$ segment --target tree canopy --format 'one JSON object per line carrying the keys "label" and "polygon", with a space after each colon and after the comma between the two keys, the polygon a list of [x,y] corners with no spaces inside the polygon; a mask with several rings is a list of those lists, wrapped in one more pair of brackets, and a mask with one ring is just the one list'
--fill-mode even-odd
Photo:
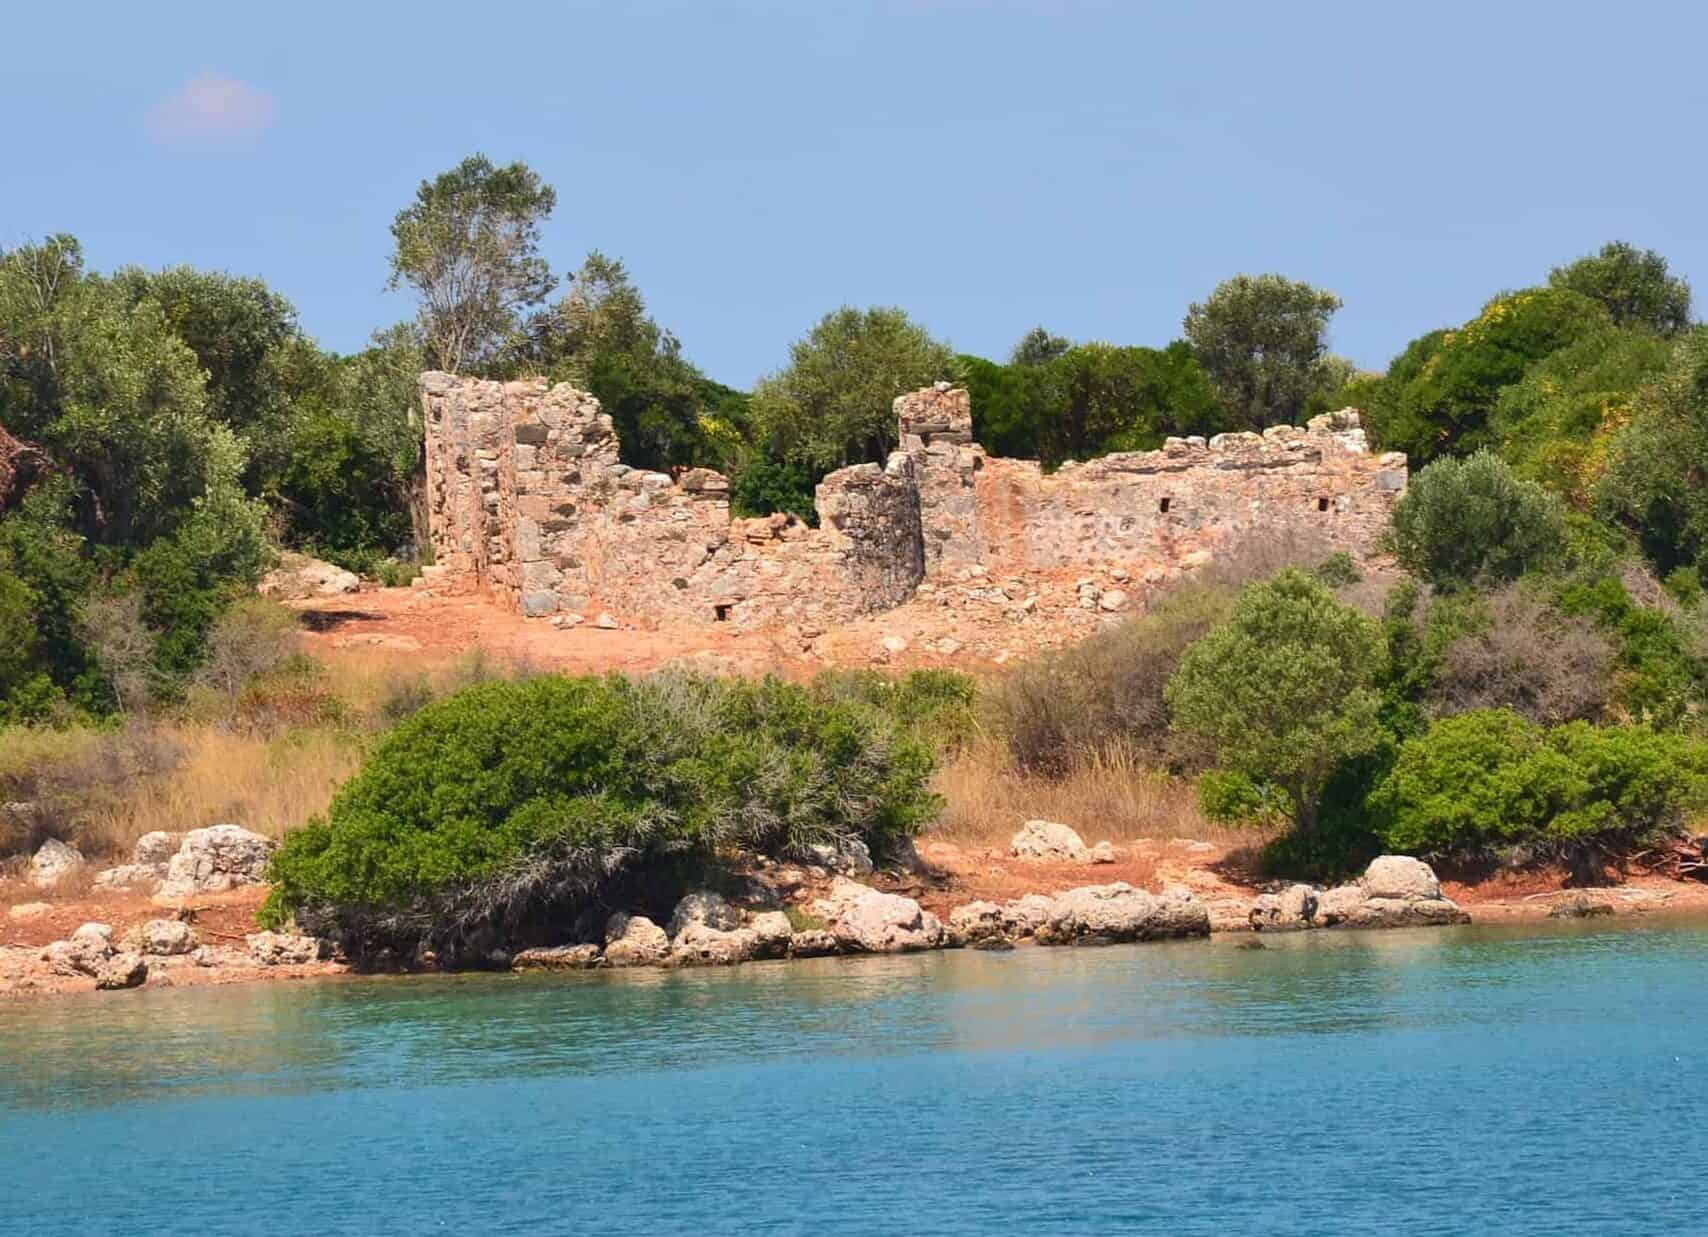
{"label": "tree canopy", "polygon": [[1329,292],[1274,274],[1251,276],[1241,274],[1221,283],[1204,302],[1191,304],[1184,320],[1184,334],[1214,387],[1232,428],[1259,430],[1273,424],[1298,424],[1311,394],[1324,381],[1318,367],[1325,354],[1328,322],[1343,302]]}
{"label": "tree canopy", "polygon": [[791,345],[789,364],[760,381],[752,396],[753,425],[759,438],[782,459],[798,462],[819,473],[861,461],[882,462],[897,443],[897,426],[892,404],[898,396],[952,375],[952,352],[897,307],[842,307],[826,315],[805,336]]}
{"label": "tree canopy", "polygon": [[1342,763],[1370,751],[1380,741],[1379,697],[1374,685],[1386,658],[1377,623],[1338,601],[1324,584],[1295,568],[1243,589],[1230,617],[1188,649],[1165,692],[1174,728],[1207,747],[1219,769],[1282,790],[1297,829],[1306,834],[1315,828],[1325,784]]}
{"label": "tree canopy", "polygon": [[492,359],[518,326],[519,312],[543,302],[557,284],[545,260],[538,255],[542,224],[556,206],[556,192],[522,161],[497,168],[484,154],[474,154],[438,177],[420,184],[414,201],[397,214],[391,229],[394,240],[390,286],[409,285],[421,299],[420,322],[430,365],[453,373]]}
{"label": "tree canopy", "polygon": [[1687,329],[1691,321],[1691,290],[1686,280],[1669,275],[1667,260],[1654,250],[1639,250],[1627,242],[1618,241],[1605,244],[1598,253],[1553,269],[1549,277],[1549,286],[1576,291],[1601,303],[1617,326],[1647,329],[1664,337],[1672,337]]}

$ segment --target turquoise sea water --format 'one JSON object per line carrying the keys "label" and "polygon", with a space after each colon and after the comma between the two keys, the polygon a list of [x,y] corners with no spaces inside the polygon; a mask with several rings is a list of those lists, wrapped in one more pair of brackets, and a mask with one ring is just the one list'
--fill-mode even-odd
{"label": "turquoise sea water", "polygon": [[729,971],[313,981],[0,1003],[0,1234],[828,1233],[1056,1234],[1635,1233],[1708,1231],[1697,1181],[1708,1147],[1708,931],[1693,925],[1349,933],[1273,938],[1262,952],[1229,941],[760,964]]}

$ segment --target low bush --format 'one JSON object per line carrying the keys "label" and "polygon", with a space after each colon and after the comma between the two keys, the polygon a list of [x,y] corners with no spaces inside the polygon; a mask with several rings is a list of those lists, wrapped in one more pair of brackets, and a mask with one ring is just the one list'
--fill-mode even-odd
{"label": "low bush", "polygon": [[422,708],[380,741],[361,773],[340,791],[326,815],[288,837],[275,862],[264,921],[276,925],[291,916],[342,938],[357,957],[427,942],[452,960],[477,961],[497,943],[569,918],[615,880],[733,847],[777,854],[809,843],[858,838],[880,858],[930,819],[941,805],[928,787],[934,764],[929,747],[878,709],[773,678],[756,683],[663,673],[645,679],[552,677],[483,684]]}
{"label": "low bush", "polygon": [[991,690],[993,725],[1004,737],[1014,764],[1024,772],[1062,777],[1080,763],[1116,748],[1129,751],[1158,766],[1192,763],[1171,741],[1164,691],[1187,649],[1225,618],[1234,603],[1233,591],[1216,585],[1188,585],[1160,601],[1145,614],[1068,647],[1021,663]]}
{"label": "low bush", "polygon": [[1478,710],[1442,720],[1401,745],[1392,769],[1368,798],[1378,833],[1388,849],[1431,857],[1465,857],[1509,853],[1517,857],[1577,860],[1618,851],[1662,832],[1680,828],[1692,812],[1708,804],[1708,742],[1631,725],[1596,728],[1580,721],[1546,730],[1506,709]]}
{"label": "low bush", "polygon": [[954,750],[972,739],[978,729],[976,717],[977,684],[969,675],[949,670],[921,669],[897,677],[873,670],[825,671],[814,680],[815,688],[838,700],[852,701],[881,710],[898,724],[941,751]]}

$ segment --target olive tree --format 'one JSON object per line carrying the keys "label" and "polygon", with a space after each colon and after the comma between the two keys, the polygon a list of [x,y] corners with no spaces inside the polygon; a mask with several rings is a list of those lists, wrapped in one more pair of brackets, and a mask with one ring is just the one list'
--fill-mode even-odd
{"label": "olive tree", "polygon": [[1567,540],[1563,501],[1534,482],[1520,478],[1496,455],[1484,449],[1466,459],[1442,458],[1419,472],[1395,507],[1392,518],[1395,553],[1406,570],[1439,589],[1451,591],[1482,582],[1507,581],[1560,556]]}
{"label": "olive tree", "polygon": [[522,161],[496,168],[486,156],[476,153],[436,179],[420,183],[415,200],[396,216],[391,229],[394,240],[389,288],[407,284],[421,297],[420,317],[430,363],[451,373],[491,357],[516,326],[519,311],[542,302],[557,284],[546,262],[538,256],[541,225],[556,205],[556,192]]}
{"label": "olive tree", "polygon": [[1376,683],[1386,653],[1377,622],[1335,599],[1325,584],[1294,568],[1242,591],[1229,618],[1189,648],[1165,690],[1173,730],[1211,752],[1218,769],[1282,791],[1296,830],[1307,835],[1315,831],[1325,785],[1342,763],[1372,751],[1382,739]]}
{"label": "olive tree", "polygon": [[1343,302],[1329,292],[1274,274],[1251,276],[1241,274],[1220,284],[1204,302],[1191,304],[1184,322],[1184,334],[1215,388],[1235,429],[1260,429],[1268,425],[1298,422],[1310,397],[1322,382],[1320,363],[1325,354],[1327,325]]}

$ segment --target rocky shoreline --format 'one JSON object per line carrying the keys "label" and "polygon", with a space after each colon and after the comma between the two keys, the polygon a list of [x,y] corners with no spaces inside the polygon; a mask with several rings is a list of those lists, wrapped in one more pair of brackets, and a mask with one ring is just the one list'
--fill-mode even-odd
{"label": "rocky shoreline", "polygon": [[[1430,866],[1407,856],[1382,856],[1357,881],[1325,889],[1299,883],[1248,898],[1202,898],[1178,884],[1154,893],[1120,880],[997,901],[976,899],[955,905],[941,918],[915,899],[865,882],[883,879],[860,848],[807,855],[804,862],[760,861],[732,896],[707,888],[682,896],[662,925],[643,914],[618,909],[578,942],[494,952],[484,961],[489,968],[534,971],[727,966],[762,960],[909,953],[958,948],[1001,950],[1024,944],[1079,947],[1208,936],[1213,933],[1433,926],[1470,922],[1468,914],[1444,894]],[[341,973],[352,969],[333,942],[294,932],[214,933],[206,940],[184,898],[259,885],[272,843],[235,826],[216,826],[175,840],[151,836],[139,847],[148,857],[96,876],[95,888],[112,888],[116,871],[139,883],[146,875],[159,882],[151,904],[176,909],[117,933],[105,922],[85,921],[67,936],[36,948],[0,947],[0,992],[15,994],[132,988]],[[1030,821],[1015,838],[1010,853],[1022,861],[1108,862],[1064,826]],[[394,970],[439,970],[437,958],[426,951]],[[14,920],[36,904],[20,904],[9,913]]]}

